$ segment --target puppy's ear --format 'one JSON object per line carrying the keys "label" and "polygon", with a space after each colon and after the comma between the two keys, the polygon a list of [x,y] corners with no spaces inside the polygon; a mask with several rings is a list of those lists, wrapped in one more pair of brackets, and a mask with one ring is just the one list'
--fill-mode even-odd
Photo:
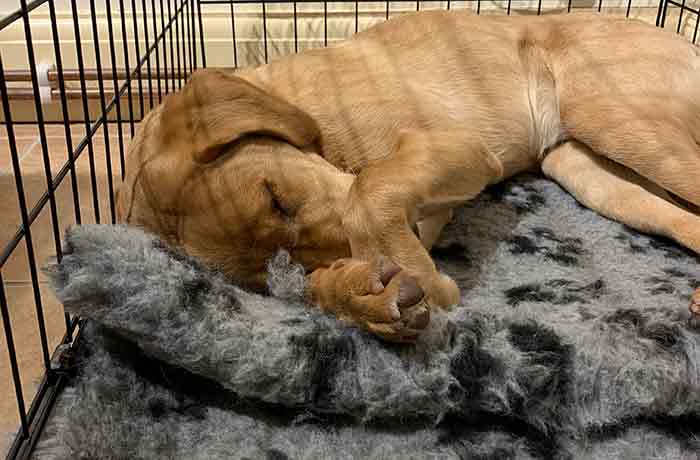
{"label": "puppy's ear", "polygon": [[299,148],[313,144],[321,135],[316,123],[310,116],[291,104],[228,72],[210,69],[204,69],[194,73],[186,85],[177,93],[168,96],[164,102],[161,118],[161,145],[166,147],[171,146],[184,147],[192,152],[195,161],[205,163],[215,160],[221,152],[221,147],[249,134],[262,134],[283,139]]}

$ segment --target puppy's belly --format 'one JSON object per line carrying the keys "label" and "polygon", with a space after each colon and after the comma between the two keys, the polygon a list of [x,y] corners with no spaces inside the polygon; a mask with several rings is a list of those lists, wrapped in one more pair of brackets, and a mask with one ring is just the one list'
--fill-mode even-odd
{"label": "puppy's belly", "polygon": [[565,139],[565,134],[562,126],[557,91],[553,81],[538,79],[535,81],[531,81],[528,93],[530,116],[529,149],[531,154],[537,159],[538,163],[542,161],[549,149]]}

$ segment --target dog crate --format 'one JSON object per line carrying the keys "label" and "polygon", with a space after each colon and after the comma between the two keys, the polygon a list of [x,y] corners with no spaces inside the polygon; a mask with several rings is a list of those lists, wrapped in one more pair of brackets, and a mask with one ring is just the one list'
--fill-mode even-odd
{"label": "dog crate", "polygon": [[3,1],[4,18],[0,20],[0,92],[2,99],[2,128],[0,132],[0,230],[0,308],[4,332],[0,341],[0,431],[17,433],[0,439],[0,452],[10,458],[29,458],[55,401],[71,371],[69,355],[80,343],[81,318],[66,315],[52,298],[40,269],[48,257],[61,258],[61,233],[70,224],[115,222],[114,188],[123,175],[128,144],[143,114],[161,102],[165,95],[181,88],[193,71],[202,67],[234,68],[262,64],[284,55],[332,45],[374,24],[412,10],[469,8],[480,14],[539,14],[589,10],[638,18],[661,27],[670,27],[696,44],[700,19],[700,7],[685,0],[499,0],[388,2],[366,1],[210,0],[20,0],[16,3]]}

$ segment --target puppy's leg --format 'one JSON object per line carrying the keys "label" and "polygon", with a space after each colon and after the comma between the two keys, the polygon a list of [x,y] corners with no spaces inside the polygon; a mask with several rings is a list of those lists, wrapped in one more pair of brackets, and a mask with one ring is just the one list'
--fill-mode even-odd
{"label": "puppy's leg", "polygon": [[541,166],[544,174],[556,181],[574,196],[581,203],[604,216],[621,222],[643,232],[661,235],[671,238],[700,255],[700,218],[662,198],[655,193],[656,185],[625,167],[597,154],[582,144],[572,141],[559,146],[548,154]]}
{"label": "puppy's leg", "polygon": [[682,95],[676,94],[664,97],[642,96],[635,98],[613,96],[570,101],[562,101],[562,119],[570,137],[583,143],[597,153],[629,168],[641,176],[696,206],[700,206],[700,189],[697,176],[700,171],[700,112],[697,106],[683,99]]}
{"label": "puppy's leg", "polygon": [[435,243],[438,239],[445,225],[450,222],[453,216],[452,208],[438,212],[423,219],[417,222],[416,226],[417,226],[419,238],[425,249],[430,251]]}
{"label": "puppy's leg", "polygon": [[459,301],[459,289],[449,277],[440,274],[424,246],[412,230],[413,225],[424,215],[429,215],[475,197],[486,185],[498,181],[502,175],[501,163],[483,148],[477,133],[461,131],[436,131],[422,132],[411,131],[403,134],[393,154],[387,158],[374,162],[362,170],[351,188],[343,223],[349,238],[353,258],[368,260],[377,255],[386,256],[416,278],[431,304],[446,307]]}
{"label": "puppy's leg", "polygon": [[[640,176],[629,169],[595,153],[587,147],[575,141],[571,141],[559,146],[549,153],[543,162],[542,167],[544,174],[556,181],[584,205],[606,217],[619,221],[640,231],[669,237],[700,255],[700,217],[683,209],[660,197],[666,193],[650,181]],[[700,315],[700,290],[697,290],[691,302],[691,312],[695,315]]]}

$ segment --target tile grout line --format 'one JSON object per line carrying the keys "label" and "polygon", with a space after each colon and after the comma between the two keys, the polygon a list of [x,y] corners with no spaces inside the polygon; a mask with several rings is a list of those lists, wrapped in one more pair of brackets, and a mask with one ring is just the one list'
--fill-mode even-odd
{"label": "tile grout line", "polygon": [[[40,136],[36,136],[32,144],[25,148],[24,152],[22,152],[19,156],[19,161],[21,165],[21,163],[41,141]],[[9,174],[11,172],[9,168],[5,171],[0,169],[0,175]]]}
{"label": "tile grout line", "polygon": [[[9,280],[4,280],[5,285],[9,287],[21,287],[26,285],[27,286],[31,288],[32,284],[31,280],[11,279]],[[40,285],[44,285],[49,284],[49,280],[45,279],[40,279],[39,282]]]}

